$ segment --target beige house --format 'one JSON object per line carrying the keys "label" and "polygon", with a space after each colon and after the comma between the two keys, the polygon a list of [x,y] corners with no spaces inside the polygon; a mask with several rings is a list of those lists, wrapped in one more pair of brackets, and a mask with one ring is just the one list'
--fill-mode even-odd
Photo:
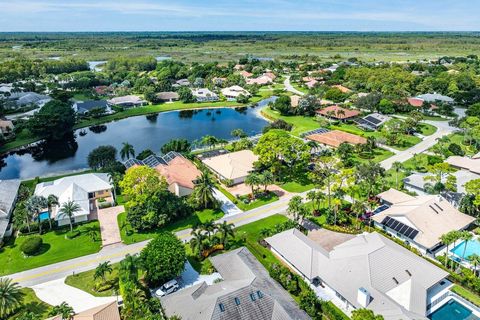
{"label": "beige house", "polygon": [[475,221],[474,217],[464,214],[459,211],[443,197],[436,195],[412,196],[396,190],[392,189],[380,194],[377,196],[386,204],[391,207],[373,216],[374,225],[395,237],[416,248],[424,254],[428,254],[433,255],[443,247],[441,240],[441,236],[453,230],[463,230],[467,228]]}
{"label": "beige house", "polygon": [[158,164],[155,168],[157,172],[165,178],[169,186],[168,188],[170,192],[171,192],[178,196],[185,196],[189,195],[193,192],[195,184],[195,180],[202,174],[193,163],[179,154],[176,154],[176,156],[165,164],[163,163]]}
{"label": "beige house", "polygon": [[128,95],[126,96],[116,97],[106,101],[111,105],[114,105],[124,107],[133,107],[142,106],[146,104],[146,101],[143,100],[139,97],[135,95]]}
{"label": "beige house", "polygon": [[473,173],[480,174],[480,154],[470,158],[469,157],[453,156],[449,157],[446,161],[448,163],[453,167],[460,169],[467,170]]}
{"label": "beige house", "polygon": [[228,87],[221,90],[221,93],[228,99],[236,99],[241,95],[248,97],[252,96],[251,95],[249,92],[240,86],[236,85],[233,86],[229,87]]}
{"label": "beige house", "polygon": [[254,162],[258,161],[258,156],[254,154],[251,150],[241,150],[241,151],[224,154],[208,158],[202,159],[202,162],[216,174],[221,180],[229,180],[233,182],[232,184],[238,184],[244,182],[248,174],[254,170]]}

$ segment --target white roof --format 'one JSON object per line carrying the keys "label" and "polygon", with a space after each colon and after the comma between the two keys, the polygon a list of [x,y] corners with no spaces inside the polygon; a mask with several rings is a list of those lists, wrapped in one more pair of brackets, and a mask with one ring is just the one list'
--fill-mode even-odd
{"label": "white roof", "polygon": [[225,178],[230,179],[234,179],[246,177],[250,172],[254,170],[254,162],[258,161],[258,156],[254,154],[251,150],[241,150],[243,151],[234,152],[220,155],[202,160],[203,163],[219,174]]}
{"label": "white roof", "polygon": [[437,267],[383,236],[377,233],[365,233],[336,246],[329,252],[318,248],[317,244],[302,233],[294,229],[290,229],[265,240],[290,263],[298,269],[308,271],[307,277],[311,279],[318,277],[341,295],[357,308],[363,307],[356,301],[359,288],[364,288],[371,296],[371,301],[366,307],[381,315],[387,320],[426,319],[427,290],[445,278],[449,274]]}
{"label": "white roof", "polygon": [[252,95],[246,90],[240,86],[236,85],[233,86],[229,87],[228,87],[221,90],[221,91],[224,96],[237,97],[241,95],[248,96]]}
{"label": "white roof", "polygon": [[427,102],[431,102],[432,103],[438,101],[449,103],[455,102],[453,101],[455,100],[450,97],[435,93],[431,94],[432,93],[426,93],[428,94],[423,94],[416,97]]}
{"label": "white roof", "polygon": [[115,104],[130,103],[135,104],[144,102],[141,98],[135,95],[126,95],[128,96],[115,97],[109,100],[106,100],[111,104],[117,105]]}
{"label": "white roof", "polygon": [[202,88],[198,89],[192,90],[192,94],[196,97],[216,97],[217,95],[213,92],[207,88]]}
{"label": "white roof", "polygon": [[[480,179],[480,175],[467,170],[459,170],[452,173],[452,174],[456,179],[456,193],[465,194],[465,184],[470,181]],[[432,174],[428,173],[415,173],[403,179],[405,184],[410,185],[419,189],[425,191],[425,184],[433,182],[424,179]],[[446,182],[446,178],[442,178],[442,182]]]}
{"label": "white roof", "polygon": [[53,195],[57,196],[60,204],[59,207],[64,203],[68,201],[75,201],[81,208],[81,210],[75,214],[76,216],[87,215],[90,213],[88,193],[105,190],[109,190],[113,188],[109,181],[109,176],[105,173],[88,173],[90,174],[85,174],[61,178],[56,180],[37,184],[35,190],[35,195],[47,197]]}
{"label": "white roof", "polygon": [[391,207],[372,217],[372,219],[381,224],[386,217],[390,217],[415,229],[419,232],[412,240],[428,249],[433,247],[441,242],[440,237],[450,231],[463,229],[475,221],[475,218],[462,213],[450,204],[447,200],[440,196],[436,195],[421,196],[413,197],[413,199],[394,203]]}

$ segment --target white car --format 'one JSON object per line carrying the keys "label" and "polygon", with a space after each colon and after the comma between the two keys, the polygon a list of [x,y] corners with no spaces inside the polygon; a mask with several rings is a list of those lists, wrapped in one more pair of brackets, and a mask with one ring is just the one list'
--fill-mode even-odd
{"label": "white car", "polygon": [[179,289],[179,285],[177,281],[175,280],[171,280],[163,285],[158,289],[155,291],[155,295],[158,297],[162,297],[169,294],[173,292],[175,292]]}

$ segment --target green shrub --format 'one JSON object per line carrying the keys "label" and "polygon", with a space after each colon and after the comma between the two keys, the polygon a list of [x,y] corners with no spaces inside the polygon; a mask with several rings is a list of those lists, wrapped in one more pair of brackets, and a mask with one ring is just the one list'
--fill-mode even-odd
{"label": "green shrub", "polygon": [[25,239],[20,248],[23,253],[28,256],[34,255],[35,254],[39,252],[43,243],[42,237],[38,236],[32,236]]}
{"label": "green shrub", "polygon": [[80,232],[77,230],[72,230],[74,231],[70,231],[64,236],[68,239],[72,239],[75,238],[80,235]]}
{"label": "green shrub", "polygon": [[205,259],[207,260],[204,260],[201,266],[200,274],[211,274],[216,271],[213,265],[209,259]]}

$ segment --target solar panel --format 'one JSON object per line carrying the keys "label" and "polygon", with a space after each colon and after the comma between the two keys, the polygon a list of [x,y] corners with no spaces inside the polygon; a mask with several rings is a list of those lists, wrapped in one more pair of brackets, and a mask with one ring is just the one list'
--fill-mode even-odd
{"label": "solar panel", "polygon": [[140,166],[145,164],[141,161],[137,159],[133,158],[132,159],[128,159],[128,160],[124,162],[124,165],[127,169],[135,165],[139,165]]}
{"label": "solar panel", "polygon": [[171,151],[166,154],[167,155],[162,156],[163,161],[167,163],[169,163],[169,162],[177,157],[181,157],[183,156],[179,153],[174,151]]}
{"label": "solar panel", "polygon": [[410,239],[414,239],[415,238],[419,231],[412,228],[406,225],[399,221],[387,216],[383,219],[382,224],[399,233]]}
{"label": "solar panel", "polygon": [[322,134],[330,131],[330,130],[323,128],[317,128],[319,129],[312,130],[307,132],[301,135],[303,136],[303,137],[315,134]]}
{"label": "solar panel", "polygon": [[152,168],[158,166],[159,164],[163,164],[166,165],[167,163],[160,157],[155,155],[151,155],[149,156],[143,160],[144,164]]}
{"label": "solar panel", "polygon": [[366,116],[364,119],[367,121],[368,121],[376,125],[377,125],[383,121],[381,120],[380,120],[374,117],[370,116]]}

